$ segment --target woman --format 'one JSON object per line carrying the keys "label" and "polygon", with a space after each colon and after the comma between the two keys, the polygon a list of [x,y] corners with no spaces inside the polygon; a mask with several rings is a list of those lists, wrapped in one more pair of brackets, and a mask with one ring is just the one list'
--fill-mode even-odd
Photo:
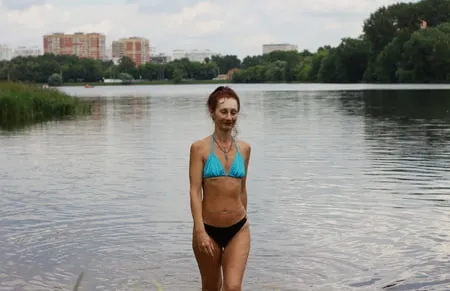
{"label": "woman", "polygon": [[221,86],[209,95],[207,104],[210,115],[214,123],[214,132],[210,135],[191,144],[190,151],[190,167],[189,171],[190,185],[190,202],[194,225],[193,232],[192,246],[198,264],[202,282],[202,290],[217,291],[221,290],[226,291],[242,290],[242,283],[250,249],[250,237],[249,224],[247,220],[247,199],[246,180],[251,148],[248,143],[235,140],[232,135],[240,109],[240,101],[238,96],[231,88]]}

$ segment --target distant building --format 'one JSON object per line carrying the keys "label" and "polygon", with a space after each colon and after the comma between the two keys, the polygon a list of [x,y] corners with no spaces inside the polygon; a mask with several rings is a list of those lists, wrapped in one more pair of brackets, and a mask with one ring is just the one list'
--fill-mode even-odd
{"label": "distant building", "polygon": [[233,75],[236,71],[237,74],[240,70],[239,68],[232,68],[234,69],[230,69],[227,73],[227,80],[231,80],[233,76]]}
{"label": "distant building", "polygon": [[0,45],[0,61],[4,60],[8,61],[12,59],[13,55],[12,49],[9,46],[5,45]]}
{"label": "distant building", "polygon": [[171,61],[171,57],[166,55],[162,53],[158,53],[160,54],[152,54],[151,57],[151,63],[159,64],[163,64],[167,63]]}
{"label": "distant building", "polygon": [[263,44],[262,49],[262,53],[264,54],[268,54],[274,51],[298,51],[298,49],[297,45],[295,45],[284,43],[281,43],[277,44]]}
{"label": "distant building", "polygon": [[211,59],[211,58],[213,54],[209,49],[205,50],[195,50],[197,49],[190,51],[188,54],[188,58],[190,61],[203,62],[204,62],[204,60],[208,58]]}
{"label": "distant building", "polygon": [[79,32],[72,34],[56,33],[49,35],[43,35],[43,41],[44,53],[51,53],[57,55],[75,55],[81,58],[88,58],[104,60],[105,58],[105,35],[98,33],[84,33]]}
{"label": "distant building", "polygon": [[184,50],[179,49],[175,49],[174,51],[173,49],[172,55],[172,59],[175,60],[181,59],[183,58],[187,58],[187,52]]}
{"label": "distant building", "polygon": [[205,50],[201,50],[195,49],[190,51],[180,50],[173,50],[173,60],[175,60],[185,58],[189,59],[192,62],[203,62],[207,58],[211,59],[212,55],[214,55],[211,50],[207,49]]}
{"label": "distant building", "polygon": [[113,58],[112,53],[112,47],[111,45],[107,45],[105,51],[105,57],[104,59],[109,61],[110,60],[114,59]]}
{"label": "distant building", "polygon": [[16,48],[13,53],[13,57],[17,57],[21,56],[24,57],[33,56],[37,56],[42,55],[42,51],[39,47],[35,46],[29,46],[31,47],[24,46],[20,46]]}
{"label": "distant building", "polygon": [[131,37],[129,38],[125,38],[112,42],[112,59],[119,58],[126,56],[130,58],[135,62],[137,66],[150,62],[150,43],[148,39],[139,37]]}

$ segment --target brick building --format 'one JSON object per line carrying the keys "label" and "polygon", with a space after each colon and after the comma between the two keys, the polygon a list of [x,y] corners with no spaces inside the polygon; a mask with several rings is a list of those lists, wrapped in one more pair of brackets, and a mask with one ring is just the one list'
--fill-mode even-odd
{"label": "brick building", "polygon": [[75,55],[82,58],[88,58],[104,60],[106,56],[105,54],[106,50],[105,45],[105,35],[98,33],[80,33],[82,32],[72,34],[56,33],[49,35],[43,35],[43,41],[44,53],[52,53],[56,55]]}
{"label": "brick building", "polygon": [[148,39],[139,37],[132,37],[128,38],[124,38],[112,42],[112,58],[121,58],[122,56],[126,56],[130,58],[135,62],[137,66],[150,62],[150,44]]}

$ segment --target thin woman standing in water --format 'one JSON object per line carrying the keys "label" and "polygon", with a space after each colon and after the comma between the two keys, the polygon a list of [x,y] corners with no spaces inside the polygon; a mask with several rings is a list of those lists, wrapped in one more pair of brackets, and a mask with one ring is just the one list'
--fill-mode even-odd
{"label": "thin woman standing in water", "polygon": [[193,231],[192,245],[195,257],[198,264],[202,282],[202,290],[215,291],[242,291],[242,284],[250,248],[250,231],[247,219],[247,191],[246,187],[247,173],[251,149],[249,143],[235,140],[232,134],[240,111],[240,101],[238,96],[231,88],[220,86],[208,96],[207,105],[211,117],[214,123],[214,132],[210,135],[191,144],[190,151],[189,175],[190,183],[190,205],[194,224]]}

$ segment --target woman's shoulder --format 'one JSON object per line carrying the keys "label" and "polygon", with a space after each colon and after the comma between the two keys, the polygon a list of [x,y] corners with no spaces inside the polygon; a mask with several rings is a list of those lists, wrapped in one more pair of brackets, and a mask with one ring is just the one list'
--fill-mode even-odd
{"label": "woman's shoulder", "polygon": [[249,142],[242,140],[237,140],[238,145],[239,149],[243,152],[250,152],[251,150],[251,146]]}
{"label": "woman's shoulder", "polygon": [[208,141],[210,137],[206,137],[199,139],[192,142],[190,147],[191,151],[199,152],[203,152],[209,145]]}

